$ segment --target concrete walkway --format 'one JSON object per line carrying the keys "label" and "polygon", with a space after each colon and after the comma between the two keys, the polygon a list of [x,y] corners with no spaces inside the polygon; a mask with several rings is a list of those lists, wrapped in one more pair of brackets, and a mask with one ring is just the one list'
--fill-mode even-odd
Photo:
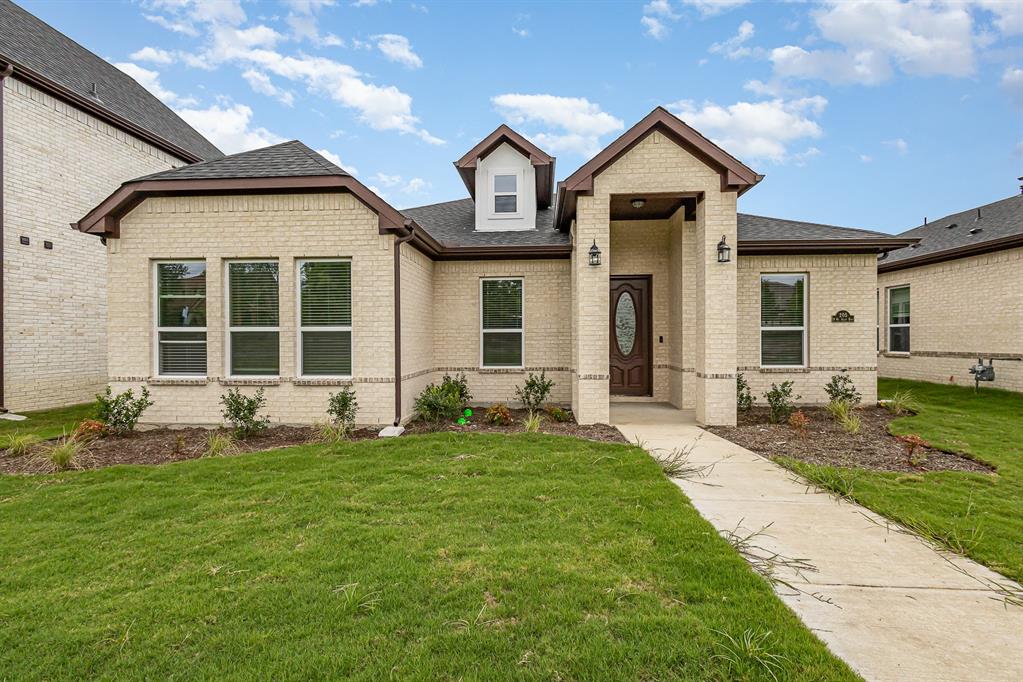
{"label": "concrete walkway", "polygon": [[786,470],[745,449],[696,427],[692,414],[659,404],[623,403],[612,405],[611,420],[630,441],[639,441],[654,457],[699,440],[689,460],[691,464],[715,464],[706,477],[675,481],[702,515],[719,530],[748,534],[770,525],[752,541],[761,551],[805,560],[816,569],[797,572],[780,566],[776,574],[796,588],[776,587],[778,594],[831,649],[867,680],[1023,680],[1023,608],[1005,605],[985,586],[993,583],[1010,584],[1006,578],[972,561],[939,553],[919,538],[889,528],[884,519],[865,509],[813,489]]}

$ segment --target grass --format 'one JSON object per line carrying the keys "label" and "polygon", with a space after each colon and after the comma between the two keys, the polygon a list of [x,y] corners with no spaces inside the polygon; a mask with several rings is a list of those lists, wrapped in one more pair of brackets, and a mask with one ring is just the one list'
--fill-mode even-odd
{"label": "grass", "polygon": [[86,403],[59,408],[41,411],[19,413],[28,418],[23,421],[0,420],[0,437],[15,433],[24,434],[33,434],[44,440],[53,439],[61,436],[66,433],[73,433],[75,428],[80,421],[87,418],[95,418],[96,403]]}
{"label": "grass", "polygon": [[857,679],[785,607],[767,584],[697,513],[649,455],[634,447],[537,434],[507,435],[437,434],[328,446],[319,444],[226,458],[206,458],[158,466],[127,466],[35,477],[0,477],[0,668],[9,679],[127,678],[530,679]]}
{"label": "grass", "polygon": [[918,414],[895,419],[889,428],[897,435],[917,434],[937,448],[962,452],[997,468],[997,475],[957,472],[930,472],[911,475],[820,466],[783,459],[782,463],[822,487],[834,491],[912,529],[931,540],[970,557],[1015,580],[1023,580],[1023,438],[1023,394],[982,387],[976,395],[972,388],[900,380],[880,379],[879,394],[883,398],[911,390]]}

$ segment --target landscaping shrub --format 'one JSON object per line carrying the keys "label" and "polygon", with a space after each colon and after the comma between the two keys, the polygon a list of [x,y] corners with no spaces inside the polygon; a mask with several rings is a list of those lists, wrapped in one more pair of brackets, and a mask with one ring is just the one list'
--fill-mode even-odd
{"label": "landscaping shrub", "polygon": [[270,420],[268,416],[259,416],[259,412],[265,405],[266,401],[263,388],[261,386],[253,396],[248,397],[241,393],[240,389],[231,389],[225,394],[221,395],[220,402],[224,407],[221,414],[233,427],[235,437],[241,439],[248,437],[265,429],[269,426]]}
{"label": "landscaping shrub", "polygon": [[810,421],[806,414],[800,410],[797,410],[790,415],[788,421],[789,425],[795,430],[800,437],[805,437]]}
{"label": "landscaping shrub", "polygon": [[837,374],[832,376],[830,380],[825,386],[825,390],[829,397],[831,402],[840,401],[847,402],[854,406],[860,403],[862,398],[861,394],[857,391],[850,377],[844,374]]}
{"label": "landscaping shrub", "polygon": [[859,416],[854,412],[853,405],[845,400],[840,399],[833,400],[825,407],[832,416],[842,427],[848,433],[855,434],[859,432],[861,427],[861,421]]}
{"label": "landscaping shrub", "polygon": [[23,456],[30,453],[35,447],[41,443],[42,439],[35,434],[30,433],[22,434],[16,432],[5,434],[0,441],[0,447],[6,450],[8,456],[15,457]]}
{"label": "landscaping shrub", "polygon": [[234,454],[238,451],[237,445],[232,437],[228,434],[217,431],[212,431],[208,436],[205,450],[203,456],[206,457],[216,457]]}
{"label": "landscaping shrub", "polygon": [[443,384],[437,385],[430,383],[415,400],[415,409],[423,420],[433,423],[456,419],[460,415],[462,406],[459,394]]}
{"label": "landscaping shrub", "polygon": [[770,421],[773,423],[784,423],[789,417],[795,409],[794,401],[801,399],[802,395],[797,395],[793,396],[792,391],[793,381],[784,381],[780,386],[772,382],[771,389],[763,394],[767,401],[770,407]]}
{"label": "landscaping shrub", "polygon": [[64,436],[58,442],[43,449],[41,458],[56,471],[65,471],[78,467],[78,459],[83,444],[72,437]]}
{"label": "landscaping shrub", "polygon": [[465,409],[471,402],[473,397],[468,387],[467,376],[463,373],[459,373],[453,377],[447,374],[442,377],[441,386],[457,395],[460,407]]}
{"label": "landscaping shrub", "polygon": [[532,373],[529,374],[523,386],[515,388],[515,395],[532,414],[540,410],[544,404],[548,401],[550,394],[555,382],[546,378],[544,370],[539,376]]}
{"label": "landscaping shrub", "polygon": [[853,413],[849,413],[840,423],[845,431],[851,434],[858,434],[861,429],[861,420],[858,414]]}
{"label": "landscaping shrub", "polygon": [[523,423],[525,431],[531,433],[535,433],[539,432],[541,421],[541,415],[537,412],[531,411]]}
{"label": "landscaping shrub", "polygon": [[353,431],[358,408],[355,392],[352,387],[346,386],[337,392],[329,394],[327,412],[336,436],[347,438]]}
{"label": "landscaping shrub", "polygon": [[123,435],[133,431],[139,418],[148,407],[154,404],[150,399],[150,394],[147,388],[143,386],[140,397],[136,398],[131,389],[114,396],[111,387],[107,386],[104,394],[96,394],[98,419],[106,426],[106,431],[118,435]]}
{"label": "landscaping shrub", "polygon": [[750,411],[756,402],[756,397],[751,393],[751,389],[743,374],[739,373],[736,379],[737,405],[738,409],[742,411]]}
{"label": "landscaping shrub", "polygon": [[553,421],[561,423],[570,421],[572,418],[571,413],[564,409],[556,405],[549,404],[545,407],[545,411],[548,417]]}
{"label": "landscaping shrub", "polygon": [[913,467],[920,466],[926,462],[927,458],[925,454],[916,454],[917,449],[921,447],[929,447],[928,443],[923,438],[916,434],[901,435],[896,437],[903,445],[906,450],[908,461]]}
{"label": "landscaping shrub", "polygon": [[84,442],[105,436],[108,429],[103,422],[94,419],[84,419],[76,427],[72,435],[74,439]]}
{"label": "landscaping shrub", "polygon": [[487,408],[484,417],[487,422],[496,425],[504,426],[510,424],[512,420],[511,414],[509,409],[504,403],[498,403]]}

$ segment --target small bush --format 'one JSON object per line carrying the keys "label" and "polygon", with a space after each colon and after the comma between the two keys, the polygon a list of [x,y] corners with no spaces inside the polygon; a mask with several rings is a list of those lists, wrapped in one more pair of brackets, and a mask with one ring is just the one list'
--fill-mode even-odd
{"label": "small bush", "polygon": [[457,395],[460,408],[466,408],[471,402],[473,398],[472,394],[469,389],[467,379],[465,373],[459,373],[453,377],[447,374],[442,377],[441,387]]}
{"label": "small bush", "polygon": [[825,407],[831,415],[842,427],[847,432],[853,434],[859,433],[861,426],[861,419],[854,411],[853,405],[849,402],[845,400],[840,399],[838,400],[833,400]]}
{"label": "small bush", "polygon": [[554,385],[554,381],[546,378],[544,370],[539,376],[532,373],[529,374],[523,386],[515,388],[515,395],[524,406],[532,413],[539,411],[545,403],[547,403]]}
{"label": "small bush", "polygon": [[443,421],[456,419],[461,413],[462,407],[459,394],[442,385],[437,385],[430,383],[415,400],[415,409],[423,420],[436,424]]}
{"label": "small bush", "polygon": [[259,416],[259,412],[265,405],[266,401],[263,388],[261,386],[253,396],[248,397],[241,393],[240,389],[231,389],[225,394],[221,395],[220,402],[224,407],[222,414],[226,421],[232,425],[235,438],[244,439],[265,429],[269,426],[270,420],[268,416]]}
{"label": "small bush", "polygon": [[143,386],[140,397],[136,398],[131,389],[114,396],[111,387],[107,386],[104,394],[96,394],[98,419],[106,426],[106,431],[118,435],[123,435],[133,431],[138,420],[146,409],[154,404],[150,399],[150,394],[147,388]]}
{"label": "small bush", "polygon": [[16,432],[5,434],[0,441],[0,448],[5,449],[8,456],[15,457],[20,457],[31,453],[43,440],[37,435],[29,433],[25,435]]}
{"label": "small bush", "polygon": [[916,434],[901,435],[896,437],[903,445],[906,451],[909,464],[915,467],[924,464],[927,460],[926,454],[922,453],[917,453],[918,448],[930,446],[923,438]]}
{"label": "small bush", "polygon": [[83,444],[72,437],[65,436],[56,443],[43,449],[41,456],[45,463],[57,471],[66,471],[79,466],[79,457]]}
{"label": "small bush", "polygon": [[919,404],[911,390],[897,392],[889,399],[883,403],[884,407],[889,410],[892,414],[899,415],[914,414],[919,411]]}
{"label": "small bush", "polygon": [[861,429],[861,421],[860,416],[854,413],[849,413],[844,419],[840,420],[840,424],[845,431],[851,434],[858,434]]}
{"label": "small bush", "polygon": [[512,423],[512,417],[509,409],[504,403],[498,403],[487,408],[484,417],[485,421],[492,424],[502,426]]}
{"label": "small bush", "polygon": [[179,433],[175,438],[175,442],[173,450],[173,454],[179,455],[184,454],[185,446],[185,437]]}
{"label": "small bush", "polygon": [[207,437],[206,446],[203,457],[217,457],[234,454],[238,451],[238,447],[234,439],[231,435],[218,431],[213,431]]}
{"label": "small bush", "polygon": [[541,415],[537,412],[530,412],[529,414],[523,422],[525,431],[531,433],[535,433],[539,432],[541,421]]}
{"label": "small bush", "polygon": [[329,394],[327,412],[336,435],[346,439],[354,429],[355,420],[358,410],[358,405],[354,390],[350,387],[346,386],[335,394]]}
{"label": "small bush", "polygon": [[796,431],[801,438],[805,437],[810,421],[807,415],[799,409],[790,415],[788,421],[789,425]]}
{"label": "small bush", "polygon": [[861,394],[857,391],[850,377],[843,374],[837,374],[832,376],[830,380],[825,386],[825,390],[829,397],[831,402],[839,401],[843,401],[848,403],[852,406],[859,404],[862,398]]}
{"label": "small bush", "polygon": [[785,422],[795,409],[794,401],[801,399],[802,395],[797,395],[793,396],[792,391],[793,381],[784,381],[780,386],[772,383],[771,389],[763,394],[767,401],[770,407],[770,421],[777,424]]}
{"label": "small bush", "polygon": [[738,409],[742,411],[748,411],[752,409],[756,401],[756,397],[751,393],[751,389],[743,374],[739,373],[736,379],[737,405]]}
{"label": "small bush", "polygon": [[552,421],[562,423],[571,421],[572,417],[570,412],[556,405],[549,404],[544,408],[547,415]]}
{"label": "small bush", "polygon": [[107,435],[107,427],[103,422],[92,419],[85,419],[79,423],[73,432],[72,437],[79,441],[86,442]]}

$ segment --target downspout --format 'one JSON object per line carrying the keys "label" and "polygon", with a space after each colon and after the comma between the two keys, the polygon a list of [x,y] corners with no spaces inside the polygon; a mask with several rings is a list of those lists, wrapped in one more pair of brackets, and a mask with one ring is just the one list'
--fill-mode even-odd
{"label": "downspout", "polygon": [[4,89],[5,81],[13,72],[13,65],[5,64],[0,72],[0,413],[7,412],[5,406],[5,358],[4,337],[5,333],[4,316],[4,218],[4,113]]}
{"label": "downspout", "polygon": [[401,245],[411,240],[415,235],[413,222],[409,220],[405,222],[405,227],[408,231],[406,235],[395,238],[393,255],[394,299],[394,334],[395,410],[394,426],[400,426],[402,413],[402,398],[401,379],[402,375],[401,362],[401,264],[400,250]]}

